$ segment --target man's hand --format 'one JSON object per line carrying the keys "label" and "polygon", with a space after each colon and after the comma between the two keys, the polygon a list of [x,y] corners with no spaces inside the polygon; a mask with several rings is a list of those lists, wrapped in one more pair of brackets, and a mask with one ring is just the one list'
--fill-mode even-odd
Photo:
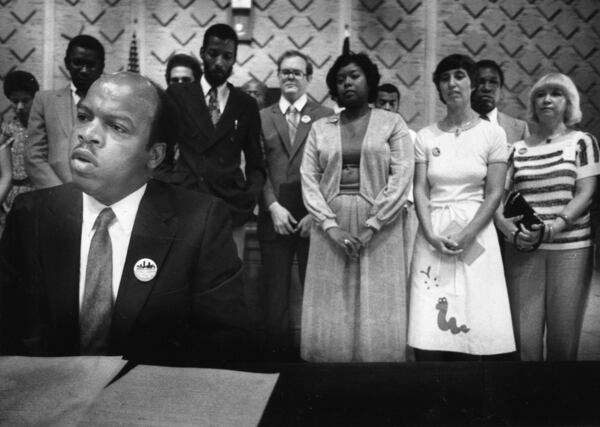
{"label": "man's hand", "polygon": [[283,235],[288,235],[294,233],[296,229],[297,220],[293,217],[289,211],[277,202],[273,202],[269,207],[269,209],[271,216],[276,233]]}
{"label": "man's hand", "polygon": [[305,238],[310,236],[310,230],[312,226],[313,222],[312,214],[308,214],[302,218],[298,224],[297,229],[299,231],[300,237],[304,237]]}

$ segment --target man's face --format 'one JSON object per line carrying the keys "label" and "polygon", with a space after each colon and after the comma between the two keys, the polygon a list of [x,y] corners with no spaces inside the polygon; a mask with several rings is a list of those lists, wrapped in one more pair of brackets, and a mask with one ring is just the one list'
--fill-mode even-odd
{"label": "man's face", "polygon": [[306,75],[306,70],[307,66],[306,62],[303,58],[296,56],[284,58],[281,63],[278,75],[280,85],[281,93],[288,101],[292,103],[306,93],[307,87],[312,77]]}
{"label": "man's face", "polygon": [[78,90],[84,94],[86,93],[93,82],[99,78],[103,71],[104,64],[99,53],[93,50],[77,46],[73,48],[65,59],[65,65],[70,74],[72,82]]}
{"label": "man's face", "polygon": [[194,77],[193,72],[190,68],[183,66],[176,66],[171,69],[169,79],[169,85],[177,83],[189,83],[194,82]]}
{"label": "man's face", "polygon": [[127,72],[102,78],[93,84],[85,98],[81,100],[77,108],[77,117],[71,139],[71,152],[70,163],[74,182],[81,190],[107,205],[113,204],[137,189],[149,179],[152,169],[158,165],[164,155],[164,144],[155,144],[148,149],[151,128],[158,103],[158,96],[154,87],[142,77]]}
{"label": "man's face", "polygon": [[377,98],[375,104],[376,108],[378,108],[396,113],[398,112],[399,106],[399,96],[395,93],[382,91],[378,91]]}
{"label": "man's face", "polygon": [[260,110],[264,107],[265,99],[265,95],[263,91],[260,87],[258,82],[252,81],[243,86],[243,91],[253,97],[256,101]]}
{"label": "man's face", "polygon": [[234,63],[236,58],[236,47],[233,40],[225,39],[225,40],[214,36],[209,37],[207,45],[202,47],[200,53],[203,63],[206,80],[213,86],[219,86],[226,82],[232,72]]}
{"label": "man's face", "polygon": [[474,110],[481,114],[486,114],[493,110],[497,105],[499,101],[501,92],[501,82],[499,74],[494,69],[488,68],[482,68],[477,71],[477,79],[478,83],[472,96],[472,106]]}

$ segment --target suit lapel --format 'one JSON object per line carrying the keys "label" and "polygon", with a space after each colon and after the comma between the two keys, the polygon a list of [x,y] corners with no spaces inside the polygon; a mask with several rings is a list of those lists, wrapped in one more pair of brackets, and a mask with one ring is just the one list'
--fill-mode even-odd
{"label": "suit lapel", "polygon": [[[302,111],[300,119],[292,148],[292,151],[290,156],[290,160],[296,155],[304,144],[305,141],[312,124],[313,118],[311,114],[315,106],[309,101],[308,101]],[[307,123],[302,119],[305,117],[309,117],[310,119]]]}
{"label": "suit lapel", "polygon": [[56,93],[56,109],[58,113],[59,121],[64,133],[69,138],[74,125],[75,114],[75,110],[72,96],[70,86],[61,91]]}
{"label": "suit lapel", "polygon": [[279,107],[279,103],[275,103],[272,107],[272,117],[275,128],[279,136],[279,138],[288,156],[290,156],[292,149],[291,142],[290,142],[288,125],[285,116],[281,111]]}
{"label": "suit lapel", "polygon": [[47,215],[41,220],[47,222],[47,226],[41,227],[41,271],[45,272],[44,282],[48,284],[47,290],[53,324],[60,333],[64,343],[73,347],[65,351],[78,351],[79,341],[79,277],[82,216],[82,194],[71,185],[59,188],[54,197],[52,204],[48,207]]}
{"label": "suit lapel", "polygon": [[200,140],[202,145],[199,147],[193,147],[203,149],[211,144],[211,137],[214,132],[214,126],[212,123],[205,100],[205,96],[200,85],[186,85],[190,91],[189,96],[190,99],[198,99],[198,102],[192,102],[188,103],[190,110],[189,112],[190,116],[190,121],[196,129],[195,134],[200,136],[194,140]]}
{"label": "suit lapel", "polygon": [[[167,192],[161,190],[160,185],[156,182],[150,181],[140,204],[133,227],[118,293],[114,309],[111,335],[113,348],[118,351],[123,349],[131,328],[143,307],[156,282],[160,278],[164,259],[173,241],[174,231],[168,226],[168,221],[173,215]],[[158,268],[158,273],[154,278],[146,282],[141,281],[135,276],[134,267],[144,257],[154,261]]]}

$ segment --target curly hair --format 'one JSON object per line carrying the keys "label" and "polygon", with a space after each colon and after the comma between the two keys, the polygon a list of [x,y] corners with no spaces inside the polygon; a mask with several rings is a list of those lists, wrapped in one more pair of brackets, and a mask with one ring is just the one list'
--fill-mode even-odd
{"label": "curly hair", "polygon": [[338,57],[331,68],[328,72],[326,77],[326,81],[331,98],[339,104],[339,99],[337,91],[337,85],[336,78],[340,69],[350,64],[355,64],[360,68],[361,68],[366,77],[368,88],[368,101],[373,102],[376,100],[379,82],[381,77],[377,65],[373,63],[366,53],[362,52],[360,53],[348,52]]}
{"label": "curly hair", "polygon": [[442,59],[438,64],[433,74],[433,81],[437,89],[440,100],[445,104],[447,103],[443,98],[439,86],[442,74],[450,70],[459,69],[465,70],[468,75],[471,82],[471,88],[473,91],[476,87],[476,72],[477,68],[476,64],[472,58],[466,55],[460,54],[452,54]]}

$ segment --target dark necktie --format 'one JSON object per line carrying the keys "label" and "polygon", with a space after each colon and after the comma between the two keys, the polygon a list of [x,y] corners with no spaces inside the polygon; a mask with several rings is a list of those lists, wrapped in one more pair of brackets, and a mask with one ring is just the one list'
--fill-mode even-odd
{"label": "dark necktie", "polygon": [[481,113],[480,118],[482,118],[483,120],[490,121],[490,119],[488,115],[486,114],[482,114]]}
{"label": "dark necktie", "polygon": [[216,126],[220,118],[221,114],[219,107],[217,95],[217,87],[212,87],[209,92],[209,97],[208,108],[212,123]]}
{"label": "dark necktie", "polygon": [[106,354],[108,350],[113,302],[112,281],[112,246],[108,228],[115,216],[111,208],[105,208],[99,214],[94,225],[95,231],[90,244],[87,263],[84,294],[80,312],[80,328],[81,354],[94,355]]}
{"label": "dark necktie", "polygon": [[289,135],[290,139],[290,144],[294,145],[294,141],[299,121],[299,113],[297,109],[292,105],[290,105],[287,112],[286,116],[286,120],[288,124]]}

